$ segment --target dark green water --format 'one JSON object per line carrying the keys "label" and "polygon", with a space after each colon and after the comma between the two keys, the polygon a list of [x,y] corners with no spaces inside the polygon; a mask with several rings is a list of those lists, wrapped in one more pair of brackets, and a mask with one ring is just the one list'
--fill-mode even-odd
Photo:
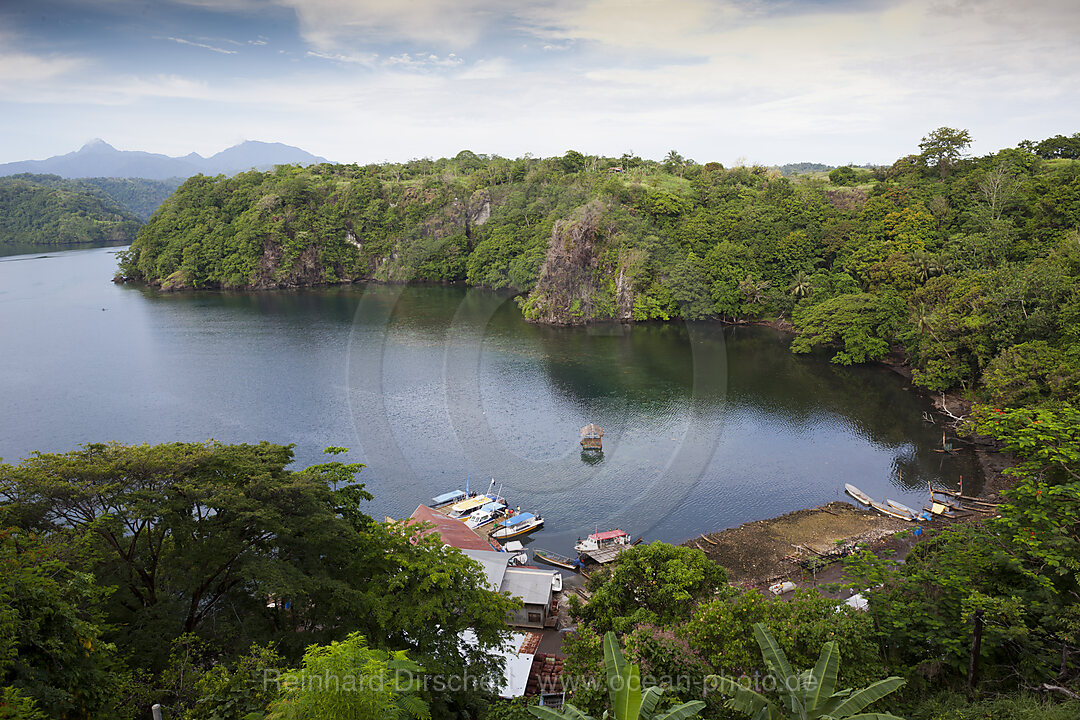
{"label": "dark green water", "polygon": [[[350,460],[369,463],[362,477],[376,496],[371,514],[403,516],[436,493],[496,481],[513,504],[544,515],[548,526],[533,539],[538,546],[564,550],[577,535],[616,524],[636,535],[672,541],[844,497],[843,483],[914,506],[923,502],[927,480],[954,487],[961,475],[977,481],[971,457],[936,454],[942,431],[921,421],[928,404],[899,377],[882,367],[844,368],[788,353],[788,337],[769,329],[677,324],[556,329],[524,324],[513,302],[491,292],[441,287],[352,287],[295,292],[160,294],[148,289],[112,285],[116,248],[100,248],[0,258],[0,456],[11,463],[35,450],[64,451],[90,441],[157,442],[176,440],[295,442],[298,466],[319,462],[325,445],[351,447]],[[589,421],[605,427],[604,455],[598,460],[581,456],[577,431]]]}

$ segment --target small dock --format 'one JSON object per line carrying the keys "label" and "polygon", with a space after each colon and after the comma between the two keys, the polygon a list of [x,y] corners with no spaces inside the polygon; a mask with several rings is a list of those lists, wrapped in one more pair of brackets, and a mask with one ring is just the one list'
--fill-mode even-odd
{"label": "small dock", "polygon": [[606,564],[615,560],[619,553],[632,546],[623,544],[617,544],[601,548],[596,550],[584,551],[581,555],[598,564]]}

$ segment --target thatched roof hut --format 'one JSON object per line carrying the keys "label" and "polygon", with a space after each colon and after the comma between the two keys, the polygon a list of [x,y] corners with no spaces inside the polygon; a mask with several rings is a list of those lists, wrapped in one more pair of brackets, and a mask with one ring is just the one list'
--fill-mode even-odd
{"label": "thatched roof hut", "polygon": [[602,449],[602,439],[604,432],[602,428],[594,423],[591,423],[580,429],[581,439],[580,443],[584,449]]}

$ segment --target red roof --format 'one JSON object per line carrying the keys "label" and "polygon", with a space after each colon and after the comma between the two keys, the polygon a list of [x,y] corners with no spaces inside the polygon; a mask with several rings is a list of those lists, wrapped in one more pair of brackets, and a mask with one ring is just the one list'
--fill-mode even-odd
{"label": "red roof", "polygon": [[426,522],[435,525],[434,529],[429,530],[424,533],[435,532],[439,534],[444,544],[461,549],[484,550],[489,551],[493,549],[489,542],[485,540],[459,520],[450,517],[421,504],[411,516],[410,520]]}
{"label": "red roof", "polygon": [[628,534],[624,531],[616,529],[616,530],[602,532],[589,535],[589,538],[595,540],[600,541],[612,539],[627,535]]}

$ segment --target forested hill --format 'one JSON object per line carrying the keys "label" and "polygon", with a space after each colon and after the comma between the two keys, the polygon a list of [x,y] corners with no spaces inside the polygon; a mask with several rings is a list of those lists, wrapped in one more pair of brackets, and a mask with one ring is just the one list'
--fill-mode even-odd
{"label": "forested hill", "polygon": [[574,151],[548,159],[486,157],[465,151],[451,159],[365,166],[327,164],[213,178],[193,176],[154,214],[121,264],[121,275],[170,288],[273,288],[374,279],[385,282],[459,282],[518,291],[524,316],[542,323],[720,318],[729,321],[790,319],[799,331],[796,352],[828,345],[840,363],[882,358],[893,344],[903,343],[912,359],[916,382],[935,389],[975,383],[983,374],[999,396],[1028,399],[1073,392],[1080,377],[1080,238],[1080,134],[1025,144],[984,157],[964,158],[970,139],[966,131],[943,128],[928,134],[916,153],[881,168],[837,168],[824,177],[787,178],[765,168],[698,164],[671,152],[665,162],[585,156]]}
{"label": "forested hill", "polygon": [[[0,243],[57,245],[75,243],[108,241],[127,242],[133,240],[142,221],[137,214],[114,199],[99,186],[90,181],[65,180],[57,176],[24,174],[0,179]],[[137,195],[135,184],[130,181],[116,181],[118,190],[125,188]],[[169,186],[163,185],[158,194],[167,192]]]}

